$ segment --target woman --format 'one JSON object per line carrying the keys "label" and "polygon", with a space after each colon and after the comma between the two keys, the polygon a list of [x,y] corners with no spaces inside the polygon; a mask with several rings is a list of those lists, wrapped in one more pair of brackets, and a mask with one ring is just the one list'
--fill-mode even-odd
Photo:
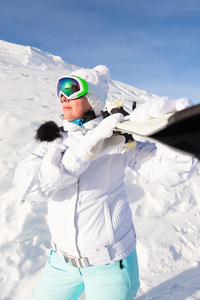
{"label": "woman", "polygon": [[[157,145],[149,143],[138,143],[134,149],[129,150],[124,147],[124,136],[113,136],[113,130],[119,122],[123,120],[123,116],[118,113],[110,116],[103,120],[99,113],[104,107],[109,85],[109,70],[104,66],[98,66],[93,69],[77,70],[69,76],[59,79],[57,86],[64,116],[63,131],[56,131],[56,139],[48,137],[45,142],[46,127],[41,126],[37,133],[37,138],[43,140],[37,149],[26,158],[19,166],[16,171],[16,182],[22,192],[22,202],[27,196],[35,201],[41,197],[48,199],[48,220],[52,239],[53,249],[38,284],[35,289],[32,299],[43,300],[51,300],[78,299],[84,289],[87,300],[133,300],[139,288],[139,276],[136,249],[136,236],[130,208],[128,204],[123,181],[125,168],[129,167],[150,180],[160,182],[165,185],[170,186],[183,182],[190,176],[193,163],[192,159],[175,153]],[[181,173],[181,169],[184,164],[184,172]]]}

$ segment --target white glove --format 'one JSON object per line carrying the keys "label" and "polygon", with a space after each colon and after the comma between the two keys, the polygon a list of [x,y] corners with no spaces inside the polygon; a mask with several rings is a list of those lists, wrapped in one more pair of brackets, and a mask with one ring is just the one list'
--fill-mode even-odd
{"label": "white glove", "polygon": [[152,118],[162,117],[164,115],[170,113],[174,113],[181,110],[191,106],[193,105],[191,101],[187,98],[174,99],[169,97],[159,97],[154,99],[153,99],[146,102],[138,106],[135,110],[131,112],[130,116],[130,120],[133,122],[140,122],[148,120]]}
{"label": "white glove", "polygon": [[74,147],[74,153],[75,155],[83,160],[89,160],[94,159],[100,155],[100,153],[105,152],[105,150],[109,149],[109,150],[117,145],[123,141],[124,141],[124,137],[122,136],[116,135],[118,136],[113,136],[113,131],[116,127],[118,123],[123,121],[124,117],[122,114],[118,113],[110,116],[106,118],[95,128],[89,131],[82,139],[79,143],[78,147]]}
{"label": "white glove", "polygon": [[95,159],[101,155],[102,155],[116,147],[124,143],[124,137],[119,135],[113,137],[113,131],[119,122],[123,121],[123,115],[118,113],[119,114],[114,114],[104,119],[98,126],[91,130],[86,133],[77,144],[70,148],[65,152],[63,156],[62,163],[67,170],[72,173],[77,173],[78,169],[77,169],[79,164],[81,169],[80,168],[79,172],[83,172],[88,166],[88,162]]}

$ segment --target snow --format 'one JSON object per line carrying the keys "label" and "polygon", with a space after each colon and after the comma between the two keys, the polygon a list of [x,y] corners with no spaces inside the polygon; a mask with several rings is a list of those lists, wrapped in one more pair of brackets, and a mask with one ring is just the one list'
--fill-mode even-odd
{"label": "snow", "polygon": [[[0,299],[5,300],[13,300],[30,299],[34,288],[46,261],[51,247],[49,230],[47,223],[47,208],[45,203],[31,203],[27,202],[23,205],[19,205],[19,194],[13,183],[13,175],[16,167],[37,145],[34,139],[35,130],[44,121],[53,120],[61,125],[62,121],[60,117],[61,109],[56,96],[56,80],[61,76],[69,73],[79,67],[64,62],[61,58],[34,48],[22,46],[0,41],[0,72],[1,76],[0,89],[0,151],[1,156],[0,165],[0,215],[1,234],[0,239]],[[198,164],[195,174],[191,179],[184,184],[167,191],[160,185],[151,183],[135,175],[132,171],[127,169],[126,176],[126,188],[138,237],[138,243],[137,247],[139,262],[141,286],[136,299],[160,300],[171,299],[185,300],[200,299],[200,252],[199,248],[200,232],[200,168]],[[119,99],[123,100],[127,109],[131,108],[132,101],[136,101],[138,105],[156,98],[156,96],[117,81],[111,80],[110,87],[109,100]],[[84,299],[84,294],[79,298]]]}

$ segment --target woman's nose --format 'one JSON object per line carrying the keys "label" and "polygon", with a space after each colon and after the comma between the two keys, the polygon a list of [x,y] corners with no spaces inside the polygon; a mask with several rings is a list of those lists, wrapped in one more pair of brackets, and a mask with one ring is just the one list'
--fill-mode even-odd
{"label": "woman's nose", "polygon": [[70,102],[69,98],[68,100],[64,95],[62,95],[61,100],[61,102]]}

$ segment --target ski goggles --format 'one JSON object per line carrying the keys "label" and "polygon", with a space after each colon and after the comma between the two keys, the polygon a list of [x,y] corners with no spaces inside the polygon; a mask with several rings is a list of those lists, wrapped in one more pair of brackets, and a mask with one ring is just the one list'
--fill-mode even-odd
{"label": "ski goggles", "polygon": [[57,94],[60,101],[63,94],[67,99],[71,100],[79,98],[89,93],[101,98],[106,101],[106,94],[104,90],[99,87],[92,84],[79,77],[75,76],[69,76],[65,77],[61,77],[58,81],[57,84]]}

